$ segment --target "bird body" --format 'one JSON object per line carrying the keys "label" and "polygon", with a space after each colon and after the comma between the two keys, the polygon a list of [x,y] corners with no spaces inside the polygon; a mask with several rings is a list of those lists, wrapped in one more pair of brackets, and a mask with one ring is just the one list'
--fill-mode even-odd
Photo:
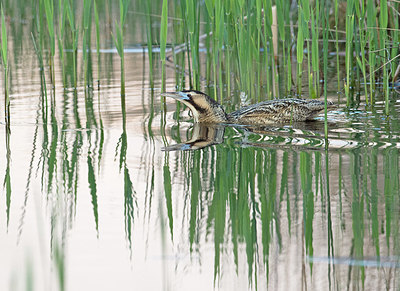
{"label": "bird body", "polygon": [[[310,120],[320,113],[324,110],[324,102],[319,100],[309,100],[294,98],[288,98],[286,99],[278,99],[266,101],[248,106],[242,108],[229,114],[229,121],[240,124],[253,124],[276,123],[280,123],[304,121]],[[332,102],[328,101],[328,108],[334,106]]]}
{"label": "bird body", "polygon": [[[192,90],[186,90],[181,92],[165,93],[161,95],[179,100],[189,107],[193,114],[194,121],[202,123],[226,123],[248,125],[261,125],[273,123],[285,123],[312,120],[315,116],[324,111],[325,105],[324,101],[316,100],[309,100],[294,98],[280,99],[270,100],[244,107],[231,113],[227,114],[224,110],[221,105],[204,93]],[[337,107],[329,100],[326,107],[330,110]]]}

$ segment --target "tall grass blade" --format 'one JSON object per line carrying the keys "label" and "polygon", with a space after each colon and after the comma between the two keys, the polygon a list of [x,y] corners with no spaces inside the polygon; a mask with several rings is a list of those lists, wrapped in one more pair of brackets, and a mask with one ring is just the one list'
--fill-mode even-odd
{"label": "tall grass blade", "polygon": [[77,88],[77,51],[79,34],[78,33],[79,30],[75,22],[75,16],[71,2],[70,1],[72,0],[65,0],[66,6],[67,16],[71,30],[72,45],[73,65],[73,82],[74,88]]}
{"label": "tall grass blade", "polygon": [[352,60],[353,50],[354,19],[354,15],[347,15],[346,18],[346,61],[345,59],[346,67],[346,79],[344,87],[345,87],[345,91],[347,100],[347,106],[350,106],[351,100],[350,92],[351,82],[352,84],[351,77]]}
{"label": "tall grass blade", "polygon": [[378,46],[377,39],[377,32],[375,28],[376,24],[377,7],[374,0],[367,0],[367,18],[368,34],[369,52],[368,57],[370,74],[369,75],[369,91],[371,104],[375,103],[374,102],[375,78],[375,74],[370,72],[375,72],[376,55],[375,50]]}
{"label": "tall grass blade", "polygon": [[55,85],[55,78],[54,73],[55,67],[54,69],[55,63],[54,65],[55,47],[55,40],[54,19],[54,5],[53,0],[43,0],[44,2],[44,6],[48,29],[50,41],[50,56],[49,60],[50,74],[50,79],[54,89]]}
{"label": "tall grass blade", "polygon": [[297,76],[297,91],[298,95],[301,95],[302,88],[302,84],[301,80],[302,76],[302,65],[304,53],[304,46],[303,25],[303,13],[301,7],[299,10],[298,27],[297,44],[296,48],[297,52],[297,61],[298,65]]}
{"label": "tall grass blade", "polygon": [[[381,0],[380,3],[380,12],[379,17],[381,41],[381,56],[385,63],[388,58],[387,53],[386,43],[387,41],[387,33],[386,29],[388,25],[388,7],[387,0]],[[383,66],[383,87],[385,99],[385,111],[386,115],[389,115],[389,79],[387,66]]]}
{"label": "tall grass blade", "polygon": [[116,35],[112,34],[113,39],[119,55],[121,60],[121,100],[124,104],[125,102],[125,81],[124,60],[124,51],[123,30],[126,18],[128,8],[130,1],[131,0],[121,0],[119,1],[120,11],[120,21],[119,23],[115,22],[116,26]]}
{"label": "tall grass blade", "polygon": [[[324,128],[325,140],[325,144],[326,150],[328,147],[328,127],[327,110],[328,112],[327,106],[328,102],[327,97],[327,91],[328,69],[328,39],[329,25],[329,21],[327,16],[328,12],[328,7],[327,7],[324,2],[324,5],[322,9],[323,13],[322,19],[323,31],[323,71],[324,85],[324,89],[323,91],[325,104],[324,111]],[[329,194],[329,188],[328,190],[328,196]],[[327,175],[328,173],[328,168],[327,169]],[[326,167],[328,167],[329,166],[327,164]]]}
{"label": "tall grass blade", "polygon": [[162,86],[161,84],[162,91],[165,91],[165,71],[166,51],[166,47],[168,28],[168,0],[163,0],[162,11],[161,19],[160,40],[160,55],[162,66],[162,80],[161,78]]}
{"label": "tall grass blade", "polygon": [[96,36],[96,45],[97,63],[97,75],[98,89],[100,89],[100,60],[101,62],[100,53],[100,37],[99,18],[98,9],[96,4],[98,0],[94,0],[94,14],[95,18]]}
{"label": "tall grass blade", "polygon": [[87,87],[88,86],[89,70],[88,66],[90,50],[91,34],[90,25],[92,21],[91,20],[91,6],[92,0],[84,0],[83,5],[83,28],[82,26],[83,34],[83,40],[82,44],[83,48],[83,53],[84,71],[84,75],[85,87]]}
{"label": "tall grass blade", "polygon": [[64,47],[64,40],[65,24],[65,20],[67,11],[66,7],[67,3],[67,1],[61,2],[63,1],[59,0],[58,7],[59,5],[59,21],[58,19],[59,26],[59,30],[57,36],[58,47],[59,49],[60,60],[62,68],[62,72],[63,86],[66,87],[66,80],[65,65],[64,58],[65,60]]}
{"label": "tall grass blade", "polygon": [[2,59],[4,70],[4,77],[5,103],[4,107],[6,130],[8,134],[10,131],[10,105],[9,90],[8,85],[9,87],[8,80],[9,67],[8,60],[8,44],[7,33],[4,14],[3,7],[3,5],[1,5],[1,51]]}
{"label": "tall grass blade", "polygon": [[146,17],[146,30],[147,44],[149,67],[149,79],[150,87],[154,89],[153,58],[153,36],[152,29],[153,31],[152,12],[152,1],[145,1]]}
{"label": "tall grass blade", "polygon": [[3,64],[4,67],[8,67],[8,53],[7,49],[8,45],[7,33],[5,21],[3,6],[1,4],[1,52]]}

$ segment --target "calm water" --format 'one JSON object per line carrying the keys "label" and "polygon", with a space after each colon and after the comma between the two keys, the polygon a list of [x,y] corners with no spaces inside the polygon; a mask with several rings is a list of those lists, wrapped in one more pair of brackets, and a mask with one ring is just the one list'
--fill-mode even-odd
{"label": "calm water", "polygon": [[[86,90],[82,79],[77,90],[63,90],[59,62],[57,56],[55,92],[48,91],[48,112],[43,108],[39,66],[31,43],[27,40],[12,53],[11,110],[12,122],[11,135],[6,136],[4,122],[0,126],[0,175],[2,180],[0,207],[0,290],[83,290],[301,290],[399,290],[400,258],[399,223],[399,185],[400,105],[397,95],[393,94],[390,117],[384,116],[384,104],[378,101],[373,108],[365,108],[362,96],[360,105],[347,110],[344,105],[329,114],[328,140],[323,135],[323,119],[291,126],[206,128],[193,125],[185,110],[177,121],[175,101],[168,100],[165,111],[160,98],[160,75],[158,67],[153,72],[155,88],[151,90],[147,54],[132,41],[126,43],[126,122],[121,111],[119,58],[109,41],[102,45],[100,86]],[[167,91],[175,90],[175,68],[171,64],[167,68]],[[340,96],[331,90],[330,99],[337,102]],[[94,53],[92,67],[96,77],[97,63]],[[330,88],[337,86],[334,76]]]}

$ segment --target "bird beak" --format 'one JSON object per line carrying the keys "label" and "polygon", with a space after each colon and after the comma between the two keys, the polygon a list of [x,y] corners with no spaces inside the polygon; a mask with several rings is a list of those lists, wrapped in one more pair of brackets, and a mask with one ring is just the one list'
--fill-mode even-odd
{"label": "bird beak", "polygon": [[182,92],[164,92],[166,93],[162,93],[161,96],[173,98],[177,100],[187,100],[191,99],[187,96],[188,95]]}

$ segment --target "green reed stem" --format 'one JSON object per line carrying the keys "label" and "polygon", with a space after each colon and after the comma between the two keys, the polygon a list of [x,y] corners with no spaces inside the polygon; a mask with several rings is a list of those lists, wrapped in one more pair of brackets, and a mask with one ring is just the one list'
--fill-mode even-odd
{"label": "green reed stem", "polygon": [[[323,61],[324,95],[324,99],[325,103],[324,112],[324,124],[325,144],[325,148],[327,151],[328,147],[328,121],[327,114],[328,110],[327,106],[328,102],[327,97],[327,90],[328,70],[328,35],[329,31],[328,10],[328,6],[327,8],[325,4],[323,4],[324,6],[322,10],[324,12],[322,17],[323,33]],[[329,189],[327,189],[327,190],[329,194]],[[325,165],[328,167],[328,164]]]}
{"label": "green reed stem", "polygon": [[370,93],[370,100],[372,105],[374,102],[375,78],[375,74],[371,72],[375,72],[376,55],[375,50],[378,46],[377,32],[375,28],[376,24],[376,20],[377,10],[374,0],[367,0],[367,18],[368,34],[369,52],[368,56],[369,62],[369,69],[370,75],[369,73]]}
{"label": "green reed stem", "polygon": [[288,6],[288,2],[284,1],[276,1],[277,20],[279,35],[282,42],[283,64],[286,65],[286,73],[284,77],[286,84],[285,88],[286,92],[286,95],[290,93],[292,83],[291,68],[290,51],[287,47],[286,43],[286,20],[290,20],[289,19],[286,14]]}
{"label": "green reed stem", "polygon": [[10,130],[10,103],[8,83],[8,73],[9,69],[8,58],[8,44],[7,33],[4,14],[3,5],[1,5],[1,51],[2,59],[4,70],[4,74],[5,106],[4,108],[5,112],[5,116],[6,130],[9,134]]}
{"label": "green reed stem", "polygon": [[200,11],[199,2],[192,0],[186,0],[185,5],[186,5],[185,22],[187,26],[188,32],[188,41],[189,43],[192,68],[191,72],[193,77],[193,84],[194,88],[198,88],[200,84],[199,81],[200,72],[199,51],[199,15]]}
{"label": "green reed stem", "polygon": [[[392,14],[392,18],[391,25],[393,26],[393,30],[391,32],[391,39],[393,44],[399,44],[400,42],[400,32],[399,25],[400,27],[399,19],[400,21],[400,16],[397,12],[398,12],[400,8],[400,4],[399,2],[393,3],[395,2],[391,2]],[[397,58],[400,57],[399,52],[400,49],[399,46],[393,45],[391,49],[391,54],[390,59],[392,60]],[[390,77],[392,81],[394,79],[397,67],[399,65],[399,61],[397,59],[397,62],[391,62],[391,72]]]}
{"label": "green reed stem", "polygon": [[[264,10],[264,32],[263,43],[265,51],[265,65],[266,71],[265,69],[266,75],[265,74],[266,83],[267,99],[271,99],[272,95],[271,85],[270,64],[270,54],[268,54],[268,49],[272,44],[271,40],[272,36],[272,28],[271,30],[272,22],[272,4],[270,0],[264,0],[263,6]],[[279,15],[280,9],[279,8],[277,12],[278,14],[278,20],[280,15],[280,13]]]}
{"label": "green reed stem", "polygon": [[168,28],[168,0],[163,0],[162,11],[161,19],[160,40],[160,55],[162,66],[162,79],[161,77],[162,84],[161,89],[162,87],[162,91],[165,91],[166,86],[165,81],[166,83],[165,72],[166,52],[166,47]]}
{"label": "green reed stem", "polygon": [[205,0],[205,4],[211,24],[212,30],[212,56],[213,54],[212,60],[213,71],[212,69],[213,74],[214,92],[214,99],[217,95],[217,90],[216,92],[217,87],[216,72],[216,35],[215,12],[215,8],[211,0]]}
{"label": "green reed stem", "polygon": [[145,1],[146,11],[146,27],[147,45],[148,53],[149,67],[149,71],[150,87],[154,89],[153,59],[152,42],[153,44],[152,29],[152,2],[150,1]]}
{"label": "green reed stem", "polygon": [[[386,62],[387,58],[386,41],[387,43],[387,33],[386,29],[388,25],[388,9],[387,0],[381,0],[380,3],[380,7],[379,22],[381,30],[381,53],[383,61]],[[388,79],[389,79],[388,73],[387,66],[383,66],[383,86],[385,97],[385,112],[387,116],[389,113],[389,83]]]}
{"label": "green reed stem", "polygon": [[90,52],[90,45],[91,35],[90,31],[91,15],[91,6],[92,0],[84,0],[83,3],[83,28],[82,26],[83,34],[83,39],[82,43],[83,51],[84,72],[84,76],[85,88],[88,84],[88,55]]}
{"label": "green reed stem", "polygon": [[316,95],[315,91],[313,87],[314,82],[313,79],[313,71],[312,73],[311,68],[310,59],[312,56],[312,52],[310,57],[310,51],[309,40],[306,40],[307,50],[307,63],[308,77],[308,81],[309,97],[313,98],[317,97],[314,95]]}
{"label": "green reed stem", "polygon": [[304,53],[303,54],[304,49],[304,45],[303,26],[303,13],[301,8],[299,8],[298,26],[297,45],[296,50],[297,48],[297,61],[298,65],[297,76],[297,93],[300,97],[301,94],[302,88],[302,79],[301,81],[302,75],[302,65]]}
{"label": "green reed stem", "polygon": [[[223,47],[224,19],[224,6],[222,2],[218,1],[216,4],[216,40],[217,54],[215,54],[216,62],[219,68],[218,71],[218,83],[216,79],[214,89],[218,84],[219,90],[220,88],[219,95],[220,99],[222,99],[223,94],[223,90],[222,71],[223,66],[222,59],[223,52],[222,47]],[[217,95],[214,96],[217,97]]]}
{"label": "green reed stem", "polygon": [[59,0],[58,6],[59,8],[59,31],[57,35],[58,46],[59,50],[60,60],[62,68],[62,73],[63,85],[65,88],[66,84],[65,63],[64,60],[65,60],[64,47],[64,40],[65,22],[66,14],[67,10],[66,9],[67,1],[61,2],[63,1]]}
{"label": "green reed stem", "polygon": [[129,4],[130,0],[121,0],[119,1],[120,11],[120,20],[118,24],[116,21],[116,35],[112,34],[113,39],[119,55],[121,60],[121,99],[124,103],[125,95],[125,81],[124,60],[124,50],[123,33],[123,29],[125,22]]}
{"label": "green reed stem", "polygon": [[353,43],[353,33],[354,19],[354,15],[347,15],[346,18],[346,61],[345,59],[346,67],[346,79],[344,87],[345,87],[345,91],[347,100],[347,106],[351,105],[350,104],[350,91],[351,83],[350,74],[352,65]]}
{"label": "green reed stem", "polygon": [[55,85],[55,79],[54,70],[55,62],[54,64],[55,48],[55,40],[54,19],[54,2],[51,0],[42,0],[44,1],[44,5],[46,18],[50,41],[50,57],[49,62],[50,72],[50,76],[53,87],[54,89]]}
{"label": "green reed stem", "polygon": [[338,26],[339,17],[338,6],[338,0],[335,0],[334,6],[335,20],[335,36],[336,60],[336,66],[337,72],[336,70],[337,78],[337,91],[339,92],[341,87],[340,82],[340,69],[339,50],[339,45]]}
{"label": "green reed stem", "polygon": [[77,88],[77,53],[78,39],[79,35],[78,32],[79,30],[75,22],[75,16],[73,10],[71,6],[71,0],[66,0],[65,2],[66,4],[67,16],[71,30],[72,40],[73,68],[73,79],[74,85],[73,83],[74,88]]}
{"label": "green reed stem", "polygon": [[318,97],[319,95],[319,83],[320,79],[319,72],[319,61],[320,63],[319,56],[318,36],[319,24],[320,26],[319,19],[319,0],[315,1],[315,10],[311,9],[311,21],[312,43],[312,47],[311,51],[312,59],[312,69],[314,78],[313,87],[313,92],[314,94],[310,97]]}
{"label": "green reed stem", "polygon": [[360,51],[359,55],[356,56],[356,60],[359,67],[362,73],[363,77],[364,87],[364,91],[366,103],[368,106],[369,102],[367,85],[366,64],[366,53],[365,49],[366,45],[366,30],[364,27],[364,22],[361,20],[365,18],[365,9],[364,2],[360,2],[360,3],[356,5],[356,13],[358,21],[359,32],[359,37]]}
{"label": "green reed stem", "polygon": [[96,45],[97,63],[97,75],[98,89],[100,89],[100,64],[101,60],[100,55],[100,37],[99,18],[98,9],[96,4],[98,0],[94,0],[94,14],[95,18],[96,36]]}

